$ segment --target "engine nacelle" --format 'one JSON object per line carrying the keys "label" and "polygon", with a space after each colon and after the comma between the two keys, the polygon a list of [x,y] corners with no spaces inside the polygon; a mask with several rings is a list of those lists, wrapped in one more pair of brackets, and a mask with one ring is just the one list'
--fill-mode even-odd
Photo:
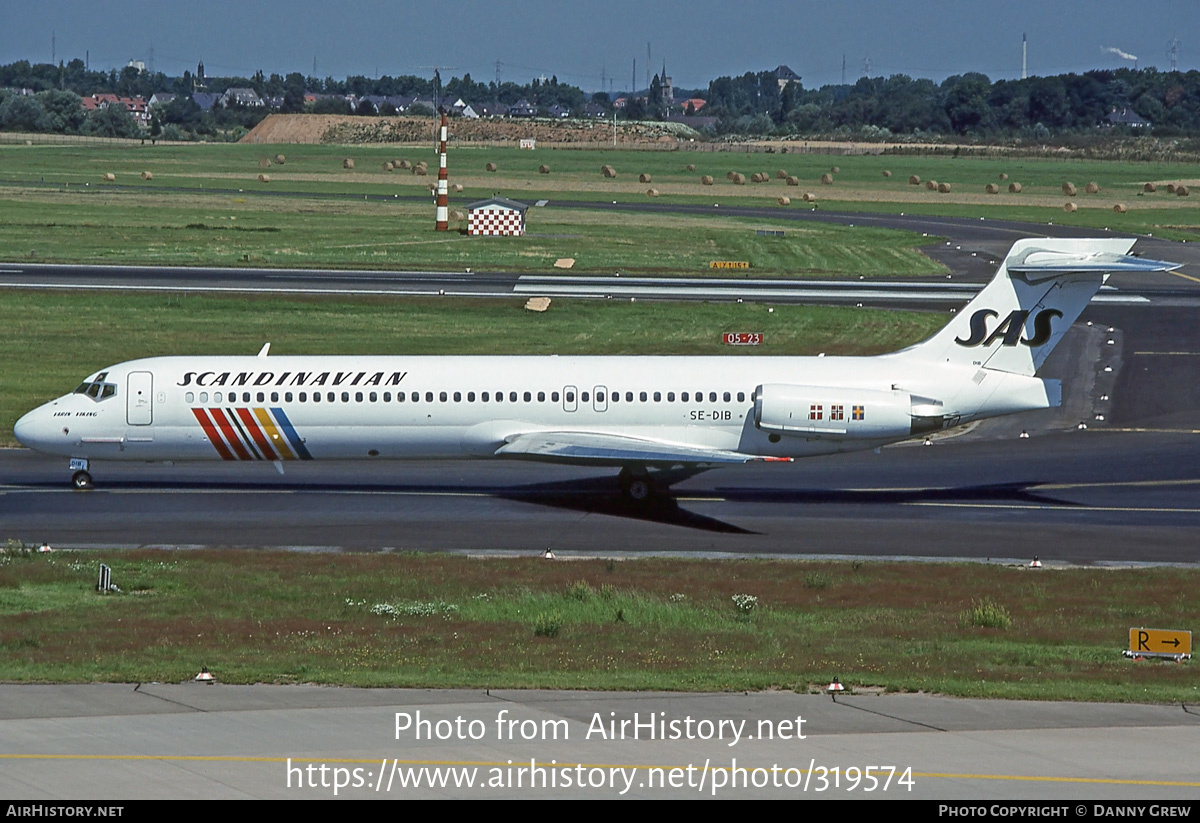
{"label": "engine nacelle", "polygon": [[785,434],[834,439],[899,439],[939,430],[958,424],[958,417],[944,414],[941,402],[899,390],[888,391],[778,384],[758,386],[755,395],[755,424],[759,429]]}

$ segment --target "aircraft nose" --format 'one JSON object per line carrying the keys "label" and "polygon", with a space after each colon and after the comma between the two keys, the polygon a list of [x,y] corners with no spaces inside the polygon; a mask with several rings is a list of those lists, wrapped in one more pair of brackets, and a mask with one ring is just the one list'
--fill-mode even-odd
{"label": "aircraft nose", "polygon": [[14,435],[18,442],[27,447],[32,448],[36,423],[34,419],[34,412],[29,412],[21,417],[15,424],[13,429]]}

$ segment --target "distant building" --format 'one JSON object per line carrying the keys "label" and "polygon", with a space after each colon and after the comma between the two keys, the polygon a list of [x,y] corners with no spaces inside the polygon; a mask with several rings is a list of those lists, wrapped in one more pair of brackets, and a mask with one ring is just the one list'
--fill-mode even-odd
{"label": "distant building", "polygon": [[119,106],[126,109],[142,128],[149,124],[149,105],[143,97],[118,97],[117,95],[104,93],[81,98],[81,107],[86,113],[111,106]]}
{"label": "distant building", "polygon": [[775,69],[775,74],[780,91],[782,91],[789,83],[793,83],[801,84],[802,77],[785,65],[780,65]]}
{"label": "distant building", "polygon": [[468,205],[468,234],[474,236],[522,236],[525,232],[525,216],[528,209],[527,205],[502,197],[493,197],[483,200],[474,202]]}
{"label": "distant building", "polygon": [[1107,124],[1111,126],[1121,125],[1136,128],[1144,128],[1150,126],[1150,122],[1142,118],[1133,111],[1127,108],[1121,108],[1119,111],[1115,108],[1106,118]]}
{"label": "distant building", "polygon": [[537,114],[537,108],[524,99],[520,99],[517,103],[510,107],[507,113],[509,117],[535,117]]}
{"label": "distant building", "polygon": [[220,97],[221,106],[228,107],[235,105],[251,108],[263,107],[265,104],[254,89],[248,88],[229,88]]}

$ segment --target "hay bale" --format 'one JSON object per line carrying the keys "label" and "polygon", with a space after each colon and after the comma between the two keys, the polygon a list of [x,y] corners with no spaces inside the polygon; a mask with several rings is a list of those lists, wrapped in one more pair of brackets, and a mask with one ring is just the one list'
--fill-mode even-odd
{"label": "hay bale", "polygon": [[1009,184],[1008,189],[1009,193],[1020,193],[1022,190],[1022,184],[1015,182]]}
{"label": "hay bale", "polygon": [[262,173],[260,173],[257,178],[260,183],[269,183],[270,179],[269,175]]}
{"label": "hay bale", "polygon": [[463,185],[459,183],[454,183],[451,188],[456,193],[461,193],[464,189]]}
{"label": "hay bale", "polygon": [[831,173],[826,173],[821,176],[820,180],[821,184],[826,185],[832,185],[834,179]]}
{"label": "hay bale", "polygon": [[1147,193],[1153,193],[1157,191],[1157,186],[1151,182],[1146,182],[1143,187],[1143,191]]}
{"label": "hay bale", "polygon": [[1074,184],[1070,182],[1063,182],[1061,189],[1063,194],[1069,196],[1074,196],[1077,194],[1077,190]]}
{"label": "hay bale", "polygon": [[387,161],[382,164],[382,169],[389,172],[394,170],[395,167],[393,162]]}
{"label": "hay bale", "polygon": [[1176,190],[1176,184],[1172,183],[1169,183],[1165,186],[1168,193],[1174,194]]}
{"label": "hay bale", "polygon": [[427,175],[428,171],[426,166],[422,165],[417,165],[412,168],[412,174],[418,176],[423,176]]}
{"label": "hay bale", "polygon": [[840,173],[840,167],[836,166],[833,166],[830,170],[831,173],[835,174]]}
{"label": "hay bale", "polygon": [[744,175],[740,173],[734,173],[732,180],[735,185],[745,185],[746,179]]}
{"label": "hay bale", "polygon": [[943,182],[938,184],[938,189],[939,193],[949,193],[952,191],[951,184]]}
{"label": "hay bale", "polygon": [[738,173],[734,171],[730,171],[726,173],[727,180],[732,181]]}
{"label": "hay bale", "polygon": [[566,269],[571,269],[575,263],[575,258],[569,257],[557,259],[553,265],[555,268]]}
{"label": "hay bale", "polygon": [[485,165],[485,170],[489,172],[493,172],[497,171],[497,166],[494,162],[490,162]]}
{"label": "hay bale", "polygon": [[686,171],[690,172],[694,172],[695,170],[695,165],[693,164],[688,164],[686,167]]}
{"label": "hay bale", "polygon": [[355,168],[355,161],[350,158],[345,158],[343,161],[343,169],[351,170]]}
{"label": "hay bale", "polygon": [[466,215],[463,211],[455,209],[448,212],[448,219],[452,221],[462,221],[466,219]]}
{"label": "hay bale", "polygon": [[271,164],[271,160],[268,158],[263,158],[258,161],[258,166],[261,168],[268,168]]}
{"label": "hay bale", "polygon": [[1077,204],[1073,202],[1066,202],[1063,207],[1064,211],[1069,213],[1077,211]]}
{"label": "hay bale", "polygon": [[282,154],[278,154],[274,156],[273,160],[275,164],[281,165],[285,164],[286,160],[286,156]]}
{"label": "hay bale", "polygon": [[816,202],[816,195],[810,192],[805,192],[802,196],[802,200],[805,202]]}
{"label": "hay bale", "polygon": [[551,304],[551,298],[545,297],[532,297],[527,300],[525,307],[528,311],[543,312],[547,311]]}
{"label": "hay bale", "polygon": [[776,179],[786,180],[789,176],[787,172],[781,169],[776,172]]}
{"label": "hay bale", "polygon": [[710,186],[714,185],[714,179],[712,176],[705,175],[701,176],[701,185]]}
{"label": "hay bale", "polygon": [[786,206],[790,205],[790,198],[786,196],[782,196],[777,198],[778,205],[782,206]]}
{"label": "hay bale", "polygon": [[114,173],[105,173],[103,176],[103,180],[107,182],[114,182],[116,178]]}
{"label": "hay bale", "polygon": [[999,178],[1002,182],[1008,179],[1008,175],[1005,173],[1000,173]]}
{"label": "hay bale", "polygon": [[1178,196],[1184,197],[1189,196],[1190,192],[1187,186],[1182,184],[1176,187],[1175,194]]}
{"label": "hay bale", "polygon": [[659,192],[656,188],[648,189],[646,193],[648,197],[659,197]]}
{"label": "hay bale", "polygon": [[1098,184],[1094,182],[1089,182],[1085,187],[1085,192],[1088,194],[1095,194],[1100,192],[1100,188]]}
{"label": "hay bale", "polygon": [[644,184],[652,182],[651,175],[642,172],[639,176],[639,182]]}
{"label": "hay bale", "polygon": [[153,174],[148,171],[144,171],[140,173],[140,178],[147,181],[153,179]]}
{"label": "hay bale", "polygon": [[614,178],[618,175],[614,168],[610,165],[605,164],[601,168],[601,172],[604,177],[610,179]]}
{"label": "hay bale", "polygon": [[1122,214],[1126,213],[1127,208],[1123,203],[1118,203],[1113,206],[1113,210],[1115,213]]}
{"label": "hay bale", "polygon": [[911,185],[921,185],[921,179],[918,175],[913,175],[909,177],[908,182]]}
{"label": "hay bale", "polygon": [[999,186],[994,183],[988,183],[985,188],[986,193],[991,194],[997,194],[999,191]]}
{"label": "hay bale", "polygon": [[884,170],[881,175],[885,178],[889,178],[893,175],[892,174],[889,170]]}
{"label": "hay bale", "polygon": [[798,178],[794,176],[788,176],[785,181],[787,186],[799,186],[800,182]]}
{"label": "hay bale", "polygon": [[397,168],[406,170],[411,167],[411,162],[406,159],[401,159],[394,162]]}
{"label": "hay bale", "polygon": [[539,166],[538,171],[541,174],[550,174],[550,166],[543,164]]}
{"label": "hay bale", "polygon": [[938,181],[930,180],[925,182],[925,189],[932,191],[936,190],[938,186]]}

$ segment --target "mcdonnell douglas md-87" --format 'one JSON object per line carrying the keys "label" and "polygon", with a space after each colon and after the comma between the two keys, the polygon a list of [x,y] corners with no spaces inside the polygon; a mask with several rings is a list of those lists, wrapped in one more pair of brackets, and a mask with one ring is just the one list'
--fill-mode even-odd
{"label": "mcdonnell douglas md-87", "polygon": [[1133,239],[1040,239],[1017,240],[995,276],[947,326],[925,341],[897,352],[873,357],[491,356],[268,356],[269,343],[257,356],[183,356],[140,359],[111,366],[89,377],[73,392],[30,411],[15,424],[15,437],[33,450],[69,457],[75,487],[91,488],[93,461],[272,461],[280,471],[288,460],[500,457],[619,468],[625,494],[639,500],[653,494],[655,469],[699,469],[875,448],[979,419],[1060,405],[1062,386],[1035,373],[1110,273],[1168,271],[1178,265],[1130,256]]}

